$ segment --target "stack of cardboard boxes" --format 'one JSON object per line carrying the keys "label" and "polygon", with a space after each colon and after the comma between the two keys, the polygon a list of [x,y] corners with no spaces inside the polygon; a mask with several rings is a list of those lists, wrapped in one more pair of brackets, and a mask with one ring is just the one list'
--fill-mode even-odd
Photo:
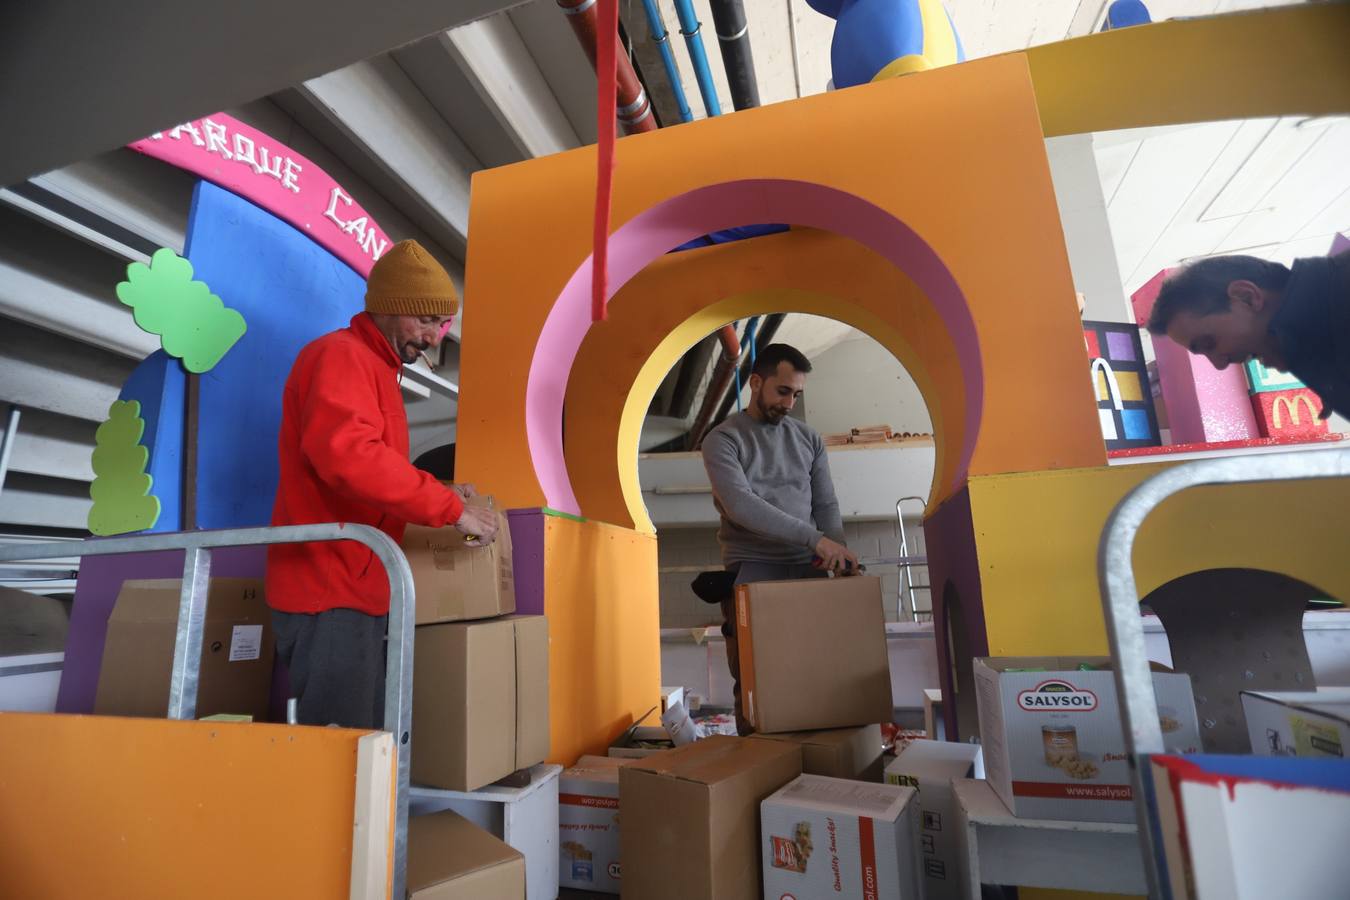
{"label": "stack of cardboard boxes", "polygon": [[[883,743],[879,724],[893,718],[880,583],[876,578],[852,578],[742,585],[736,602],[744,709],[758,732],[751,738],[716,736],[640,758],[589,764],[564,772],[561,851],[565,885],[649,898],[857,897],[918,898],[916,809],[911,788],[881,784]],[[602,827],[611,848],[616,780],[619,852],[613,860],[595,839]],[[575,793],[586,816],[606,818],[595,830],[567,812],[568,796]],[[577,873],[592,873],[590,882],[578,882]]]}
{"label": "stack of cardboard boxes", "polygon": [[[497,540],[486,548],[471,546],[455,528],[408,527],[402,545],[413,573],[416,595],[412,753],[413,783],[456,791],[473,791],[546,759],[549,749],[548,686],[548,630],[544,616],[516,616],[511,540],[506,517],[501,515]],[[475,497],[470,504],[490,506],[491,500]]]}

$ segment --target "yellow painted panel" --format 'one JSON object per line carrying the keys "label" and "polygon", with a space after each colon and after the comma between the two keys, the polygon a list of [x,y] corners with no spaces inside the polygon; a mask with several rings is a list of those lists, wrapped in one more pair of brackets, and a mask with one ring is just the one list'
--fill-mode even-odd
{"label": "yellow painted panel", "polygon": [[1350,58],[1345,38],[1350,32],[1350,5],[1339,3],[1311,3],[1219,16],[1161,22],[1032,47],[1024,52],[1029,62],[1045,136],[1152,126],[1294,114],[1323,115],[1350,112]]}
{"label": "yellow painted panel", "polygon": [[[1120,400],[1134,402],[1142,401],[1143,397],[1141,381],[1137,373],[1128,371],[1117,371],[1113,373],[1118,387]],[[1095,372],[1096,388],[1096,395],[1099,402],[1111,399],[1105,375],[1105,373],[1098,368]]]}
{"label": "yellow painted panel", "polygon": [[580,754],[602,754],[611,740],[660,701],[659,605],[657,575],[657,546],[655,536],[601,523],[546,516],[544,555],[544,608],[550,631],[549,699],[552,761],[570,766]]}
{"label": "yellow painted panel", "polygon": [[[1109,513],[1127,492],[1168,464],[1146,464],[971,479],[970,490],[989,649],[992,655],[1097,655],[1108,651],[1096,569],[1098,542]],[[1179,576],[1211,568],[1260,568],[1298,578],[1350,603],[1350,568],[1344,564],[1343,535],[1350,532],[1350,484],[1342,480],[1216,486],[1194,489],[1171,498],[1146,520],[1135,544],[1135,576],[1142,596]],[[1278,528],[1259,528],[1261,522],[1279,523]]]}
{"label": "yellow painted panel", "polygon": [[4,896],[32,898],[217,898],[235,900],[240,897],[343,898],[349,896],[358,739],[367,732],[342,729],[0,712],[0,870]]}

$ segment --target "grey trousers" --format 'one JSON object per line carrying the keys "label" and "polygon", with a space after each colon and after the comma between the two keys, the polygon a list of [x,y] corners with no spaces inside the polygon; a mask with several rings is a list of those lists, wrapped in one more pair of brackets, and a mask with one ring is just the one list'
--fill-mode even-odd
{"label": "grey trousers", "polygon": [[315,614],[272,612],[278,654],[288,665],[292,697],[297,699],[297,719],[302,724],[377,729],[383,726],[386,661],[385,652],[387,616],[373,616],[351,609],[334,609]]}
{"label": "grey trousers", "polygon": [[[808,564],[786,564],[748,561],[727,566],[727,570],[735,573],[735,585],[768,581],[789,580],[828,577],[828,572]],[[725,639],[728,665],[733,683],[734,709],[738,735],[747,736],[754,732],[753,726],[744,716],[740,685],[739,651],[736,632],[735,596],[722,601],[724,620],[721,631]]]}

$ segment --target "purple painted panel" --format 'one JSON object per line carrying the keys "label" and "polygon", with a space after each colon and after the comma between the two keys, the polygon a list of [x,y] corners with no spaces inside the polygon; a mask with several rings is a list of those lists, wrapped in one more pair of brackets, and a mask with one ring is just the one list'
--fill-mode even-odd
{"label": "purple painted panel", "polygon": [[[82,562],[73,605],[56,710],[63,713],[91,713],[94,705],[108,621],[123,582],[129,579],[181,578],[183,570],[183,551],[164,551],[152,553],[86,557]],[[218,550],[212,553],[212,575],[218,577],[262,578],[265,570],[265,547],[245,547]],[[283,679],[274,678],[274,692],[282,687]]]}
{"label": "purple painted panel", "polygon": [[1114,361],[1124,361],[1133,362],[1137,359],[1132,335],[1121,331],[1108,331],[1106,334],[1109,358]]}
{"label": "purple painted panel", "polygon": [[1330,249],[1328,255],[1334,256],[1344,252],[1350,251],[1350,234],[1344,233],[1337,233],[1334,238]]}
{"label": "purple painted panel", "polygon": [[[966,647],[971,657],[988,655],[988,640],[986,631],[969,489],[968,485],[949,498],[924,521],[924,526],[940,679],[944,700],[958,696],[952,681],[953,666],[949,657],[948,630],[949,614],[945,588],[950,583],[960,599]],[[965,731],[959,731],[958,703],[943,702],[944,722],[949,741],[976,734],[977,722],[967,722]],[[973,696],[962,697],[962,703],[973,717],[975,708]],[[958,661],[963,665],[970,665],[969,658]]]}
{"label": "purple painted panel", "polygon": [[541,508],[509,510],[508,515],[512,546],[517,614],[544,615],[544,549],[545,517]]}

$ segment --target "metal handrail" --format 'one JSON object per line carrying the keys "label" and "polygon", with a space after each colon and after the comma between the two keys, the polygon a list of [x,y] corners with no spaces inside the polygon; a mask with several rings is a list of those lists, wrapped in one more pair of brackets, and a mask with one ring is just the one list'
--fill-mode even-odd
{"label": "metal handrail", "polygon": [[1144,769],[1149,755],[1165,753],[1139,605],[1140,600],[1132,562],[1134,542],[1143,521],[1164,501],[1182,491],[1199,486],[1289,480],[1350,477],[1350,451],[1307,451],[1291,453],[1204,460],[1178,465],[1144,481],[1124,497],[1109,516],[1098,548],[1098,576],[1119,699],[1121,722],[1129,758],[1140,845],[1150,898],[1163,898],[1144,786]]}
{"label": "metal handrail", "polygon": [[384,729],[394,734],[397,765],[395,841],[391,898],[404,897],[406,884],[414,614],[415,593],[410,567],[400,547],[386,533],[365,524],[321,524],[149,534],[74,542],[67,541],[0,545],[0,563],[51,558],[112,555],[184,549],[185,559],[167,717],[187,720],[195,717],[203,628],[213,548],[352,540],[369,547],[388,573],[390,586]]}

